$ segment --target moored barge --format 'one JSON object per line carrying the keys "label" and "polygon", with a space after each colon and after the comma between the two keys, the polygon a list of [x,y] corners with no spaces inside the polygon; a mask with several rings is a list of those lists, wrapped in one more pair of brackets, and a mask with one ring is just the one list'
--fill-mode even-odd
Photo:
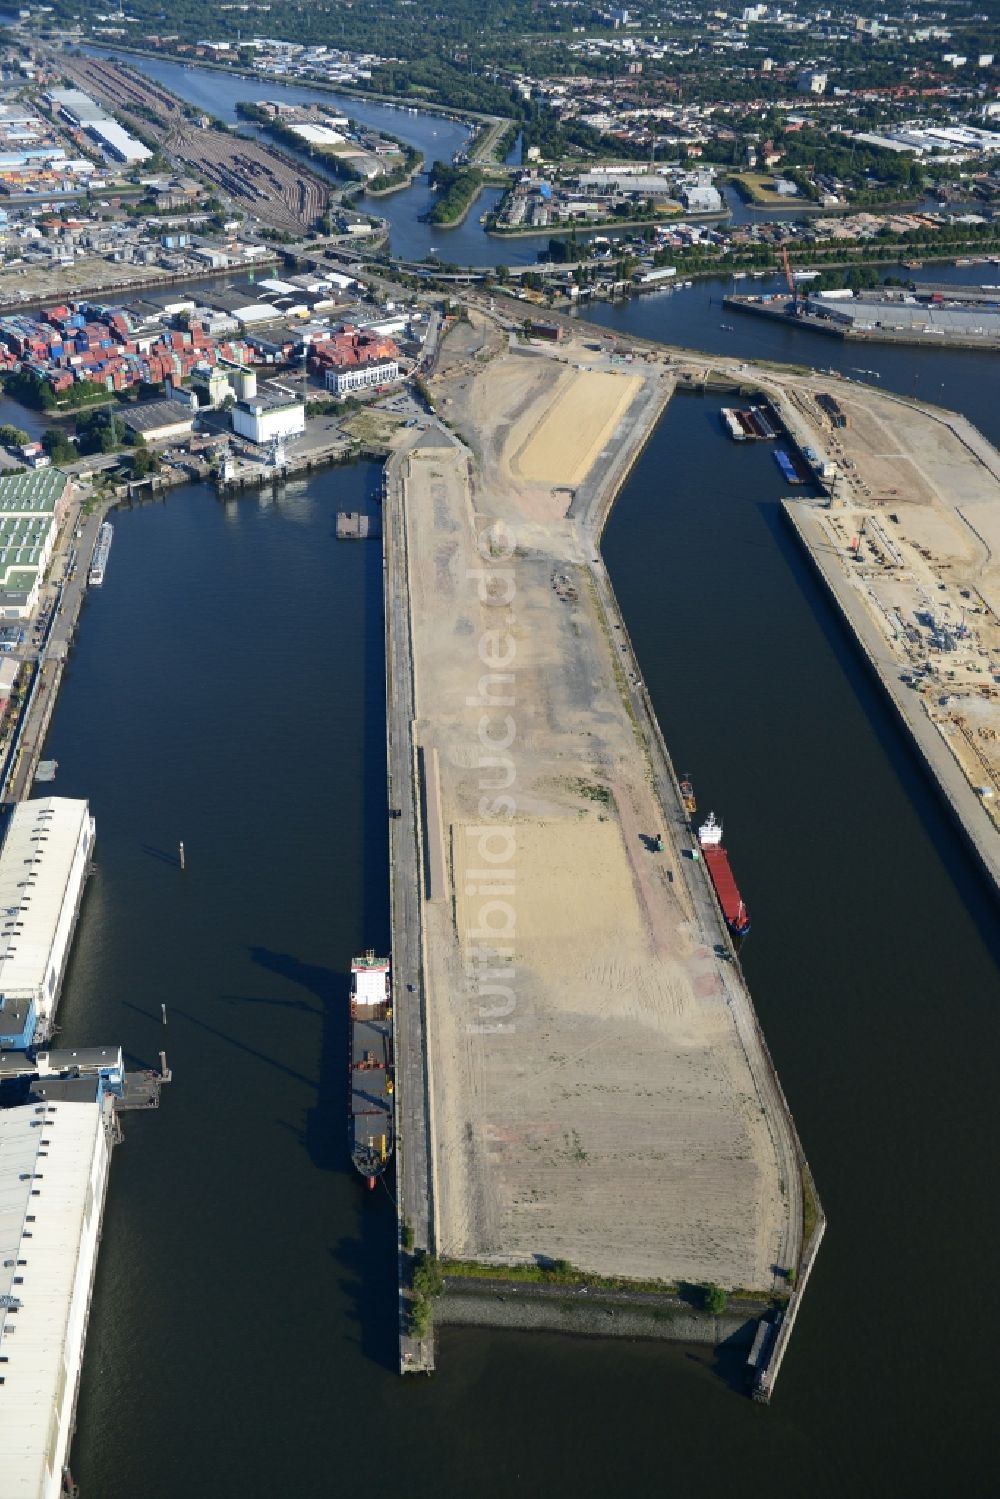
{"label": "moored barge", "polygon": [[350,1117],[350,1145],[353,1164],[372,1190],[391,1158],[394,1144],[394,1087],[390,966],[389,959],[377,956],[371,950],[353,959],[351,992]]}

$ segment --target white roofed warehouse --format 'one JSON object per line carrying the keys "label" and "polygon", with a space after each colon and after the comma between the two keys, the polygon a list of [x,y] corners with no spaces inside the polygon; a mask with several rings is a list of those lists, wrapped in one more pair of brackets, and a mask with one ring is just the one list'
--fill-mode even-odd
{"label": "white roofed warehouse", "polygon": [[18,1106],[0,1108],[0,1499],[55,1499],[64,1492],[63,1478],[69,1454],[114,1131],[113,1100],[100,1076],[34,1085]]}
{"label": "white roofed warehouse", "polygon": [[33,612],[52,552],[60,523],[71,494],[72,482],[63,471],[51,468],[28,473],[0,477],[0,615],[4,618],[24,618]]}
{"label": "white roofed warehouse", "polygon": [[[38,1043],[50,1033],[91,858],[96,828],[86,800],[47,797],[18,804],[12,813],[0,854],[0,1032],[8,1034],[4,1012],[21,1016],[20,1033],[28,1037],[22,1044]],[[33,1024],[25,1013],[33,1007]]]}

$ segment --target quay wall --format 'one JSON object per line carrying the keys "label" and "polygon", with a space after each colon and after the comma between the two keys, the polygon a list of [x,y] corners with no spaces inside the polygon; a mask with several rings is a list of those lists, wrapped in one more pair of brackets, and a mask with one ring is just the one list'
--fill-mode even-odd
{"label": "quay wall", "polygon": [[898,680],[901,665],[881,643],[875,625],[865,618],[845,579],[841,576],[810,519],[811,502],[784,499],[781,508],[798,541],[831,598],[855,646],[884,693],[912,747],[990,883],[995,894],[1000,895],[1000,836],[935,725],[927,717],[921,698]]}
{"label": "quay wall", "polygon": [[434,1318],[436,1326],[467,1326],[567,1333],[582,1337],[640,1339],[750,1349],[759,1323],[758,1315],[734,1311],[715,1316],[689,1307],[632,1305],[624,1301],[571,1294],[555,1297],[535,1298],[494,1291],[487,1295],[449,1288],[435,1301]]}
{"label": "quay wall", "polygon": [[[779,1157],[784,1156],[784,1169],[790,1201],[798,1197],[798,1246],[795,1260],[796,1288],[764,1364],[758,1371],[753,1396],[766,1404],[770,1400],[801,1300],[825,1231],[826,1219],[812,1174],[739,961],[739,955],[703,862],[693,863],[687,873],[697,881],[699,872],[713,912],[718,941],[727,951],[752,1034],[744,1036],[744,1044],[770,1123]],[[601,611],[626,648],[626,657],[638,682],[629,709],[635,713],[660,800],[667,817],[672,811],[677,824],[687,824],[679,782],[612,583],[602,561],[589,565]],[[593,499],[584,523],[592,533],[596,551],[615,501],[677,386],[671,379],[654,415],[644,410],[639,439],[626,444],[617,464]],[[801,1243],[804,1198],[807,1191],[815,1207],[815,1221],[808,1243]],[[686,1339],[686,1334],[660,1328],[656,1336]],[[702,1316],[700,1341],[709,1339]],[[763,1068],[754,1067],[752,1054],[756,1050]],[[780,1118],[786,1128],[775,1125]]]}
{"label": "quay wall", "polygon": [[885,329],[863,329],[832,324],[816,317],[797,315],[781,309],[745,300],[737,296],[725,296],[723,306],[735,311],[785,323],[846,342],[879,343],[920,347],[933,349],[958,348],[994,354],[1000,347],[1000,338],[967,336],[945,332],[931,334]]}
{"label": "quay wall", "polygon": [[[136,268],[140,273],[136,277],[98,283],[73,286],[62,285],[47,298],[43,296],[13,301],[0,301],[0,314],[27,313],[52,305],[55,297],[63,301],[91,296],[104,297],[111,293],[148,291],[212,279],[214,273],[204,269],[150,276],[147,268]],[[247,265],[229,268],[229,272],[272,267],[281,263],[284,257],[276,253]],[[227,273],[215,271],[216,277]]]}

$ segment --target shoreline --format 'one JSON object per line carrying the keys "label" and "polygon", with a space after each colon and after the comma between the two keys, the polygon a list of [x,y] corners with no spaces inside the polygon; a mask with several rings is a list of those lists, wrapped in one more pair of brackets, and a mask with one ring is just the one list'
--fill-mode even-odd
{"label": "shoreline", "polygon": [[132,293],[139,291],[218,279],[226,276],[244,274],[252,270],[277,265],[287,257],[287,252],[276,250],[273,254],[242,265],[220,269],[164,274],[156,277],[142,276],[124,283],[119,282],[93,286],[83,286],[77,289],[58,288],[50,293],[15,301],[0,301],[0,314],[27,312],[52,304],[54,298],[76,299],[101,296],[112,293]]}
{"label": "shoreline", "polygon": [[732,295],[723,297],[722,305],[730,310],[779,322],[846,343],[867,344],[880,344],[939,349],[960,349],[986,354],[1000,352],[1000,336],[979,338],[945,331],[928,335],[915,330],[869,330],[834,324],[813,316],[803,316],[790,313],[784,308],[776,308]]}
{"label": "shoreline", "polygon": [[964,842],[975,857],[995,897],[1000,897],[1000,835],[939,731],[924,711],[921,699],[900,683],[900,661],[895,658],[872,624],[856,606],[845,577],[830,559],[829,547],[818,534],[812,514],[818,502],[785,498],[781,503],[782,512],[858,654],[880,688],[912,752],[952,816]]}
{"label": "shoreline", "polygon": [[162,61],[171,65],[192,70],[205,69],[279,87],[293,87],[306,92],[313,89],[395,107],[407,112],[412,109],[419,114],[427,114],[462,124],[490,124],[504,117],[457,109],[452,106],[360,89],[348,84],[332,84],[322,80],[280,78],[251,70],[231,67],[208,58],[191,59],[183,54],[173,54],[134,46],[88,40],[77,44],[80,52],[87,48],[117,54],[128,54]]}
{"label": "shoreline", "polygon": [[[732,1016],[730,1042],[747,1067],[763,1113],[787,1217],[780,1228],[790,1249],[777,1254],[797,1272],[789,1278],[788,1307],[768,1322],[768,1351],[755,1366],[754,1398],[770,1400],[781,1357],[826,1224],[812,1179],[714,891],[703,863],[679,856],[691,835],[677,780],[637,662],[632,654],[599,546],[604,523],[677,387],[674,372],[660,368],[642,371],[644,388],[624,421],[624,436],[601,454],[574,493],[565,516],[574,522],[581,550],[577,562],[593,600],[588,646],[612,673],[604,690],[619,704],[623,726],[631,718],[640,755],[633,773],[650,783],[662,826],[669,829],[678,875],[674,898],[692,904],[703,940],[728,954],[721,981]],[[401,675],[410,682],[416,667],[412,634],[413,582],[409,575],[414,548],[405,522],[401,543],[395,536],[395,523],[383,529],[388,582],[393,569],[397,576],[386,598],[387,632],[393,633],[392,615],[406,616],[407,639],[389,657],[390,744],[392,748],[391,805],[400,806],[399,775],[408,781],[414,827],[394,822],[389,838],[414,838],[419,869],[422,811],[415,728],[420,723],[421,748],[438,737],[433,708],[408,700],[402,713],[395,705]],[[421,1254],[433,1257],[443,1246],[436,1224],[442,1201],[435,1150],[417,1171],[408,1157],[408,1141],[415,1131],[430,1145],[437,1135],[432,1087],[434,1070],[425,1033],[421,1100],[412,1100],[404,1083],[396,1083],[402,1147],[399,1157],[400,1294],[405,1305],[413,1278],[422,1268]],[[634,1326],[627,1335],[718,1341],[709,1315],[694,1308],[682,1318],[648,1316],[642,1328]],[[479,1300],[465,1288],[457,1295],[448,1287],[440,1323],[493,1325],[496,1294]],[[437,947],[429,927],[441,924],[441,908],[430,905],[418,879],[419,937],[407,932],[405,919],[393,920],[394,959],[405,940],[417,941],[424,952]],[[403,1373],[433,1367],[433,1330],[414,1337],[409,1330],[401,1334],[400,1367]],[[539,1326],[535,1301],[523,1314],[515,1282],[504,1285],[502,1320],[505,1326]],[[430,1003],[425,989],[439,990],[439,974],[421,964],[420,1018],[425,1032]],[[414,1070],[416,1037],[398,1036],[397,1061],[401,1070]],[[409,460],[403,454],[391,461],[394,515],[402,515],[398,469]],[[817,1216],[808,1243],[802,1242],[807,1180]],[[443,435],[436,445],[443,455],[446,448],[472,456],[461,441]],[[394,859],[393,917],[403,896],[398,860]],[[441,1022],[435,1005],[433,1022],[434,1048],[442,1046]],[[476,491],[487,482],[477,461],[471,470]],[[401,544],[407,549],[405,571],[395,554]],[[620,664],[611,640],[625,640]],[[420,620],[421,636],[429,627],[426,618]],[[622,664],[635,686],[626,685]],[[481,498],[476,509],[486,515]],[[588,1270],[577,1272],[585,1283]],[[442,767],[448,750],[442,745]]]}

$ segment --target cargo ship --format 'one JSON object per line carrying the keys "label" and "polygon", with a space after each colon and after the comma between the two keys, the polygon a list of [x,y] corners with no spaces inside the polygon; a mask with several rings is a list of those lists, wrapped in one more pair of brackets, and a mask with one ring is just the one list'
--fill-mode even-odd
{"label": "cargo ship", "polygon": [[109,522],[104,522],[100,528],[95,545],[88,577],[89,586],[98,587],[103,584],[106,567],[113,538],[113,525]]}
{"label": "cargo ship", "polygon": [[729,929],[738,937],[745,937],[750,931],[750,920],[746,905],[741,896],[730,867],[727,854],[722,844],[722,826],[715,817],[712,812],[698,830],[699,844]]}
{"label": "cargo ship", "polygon": [[389,958],[379,958],[370,950],[352,961],[351,1006],[351,1040],[349,1089],[351,1157],[354,1165],[372,1190],[392,1156],[394,1140],[394,1089],[390,968]]}

